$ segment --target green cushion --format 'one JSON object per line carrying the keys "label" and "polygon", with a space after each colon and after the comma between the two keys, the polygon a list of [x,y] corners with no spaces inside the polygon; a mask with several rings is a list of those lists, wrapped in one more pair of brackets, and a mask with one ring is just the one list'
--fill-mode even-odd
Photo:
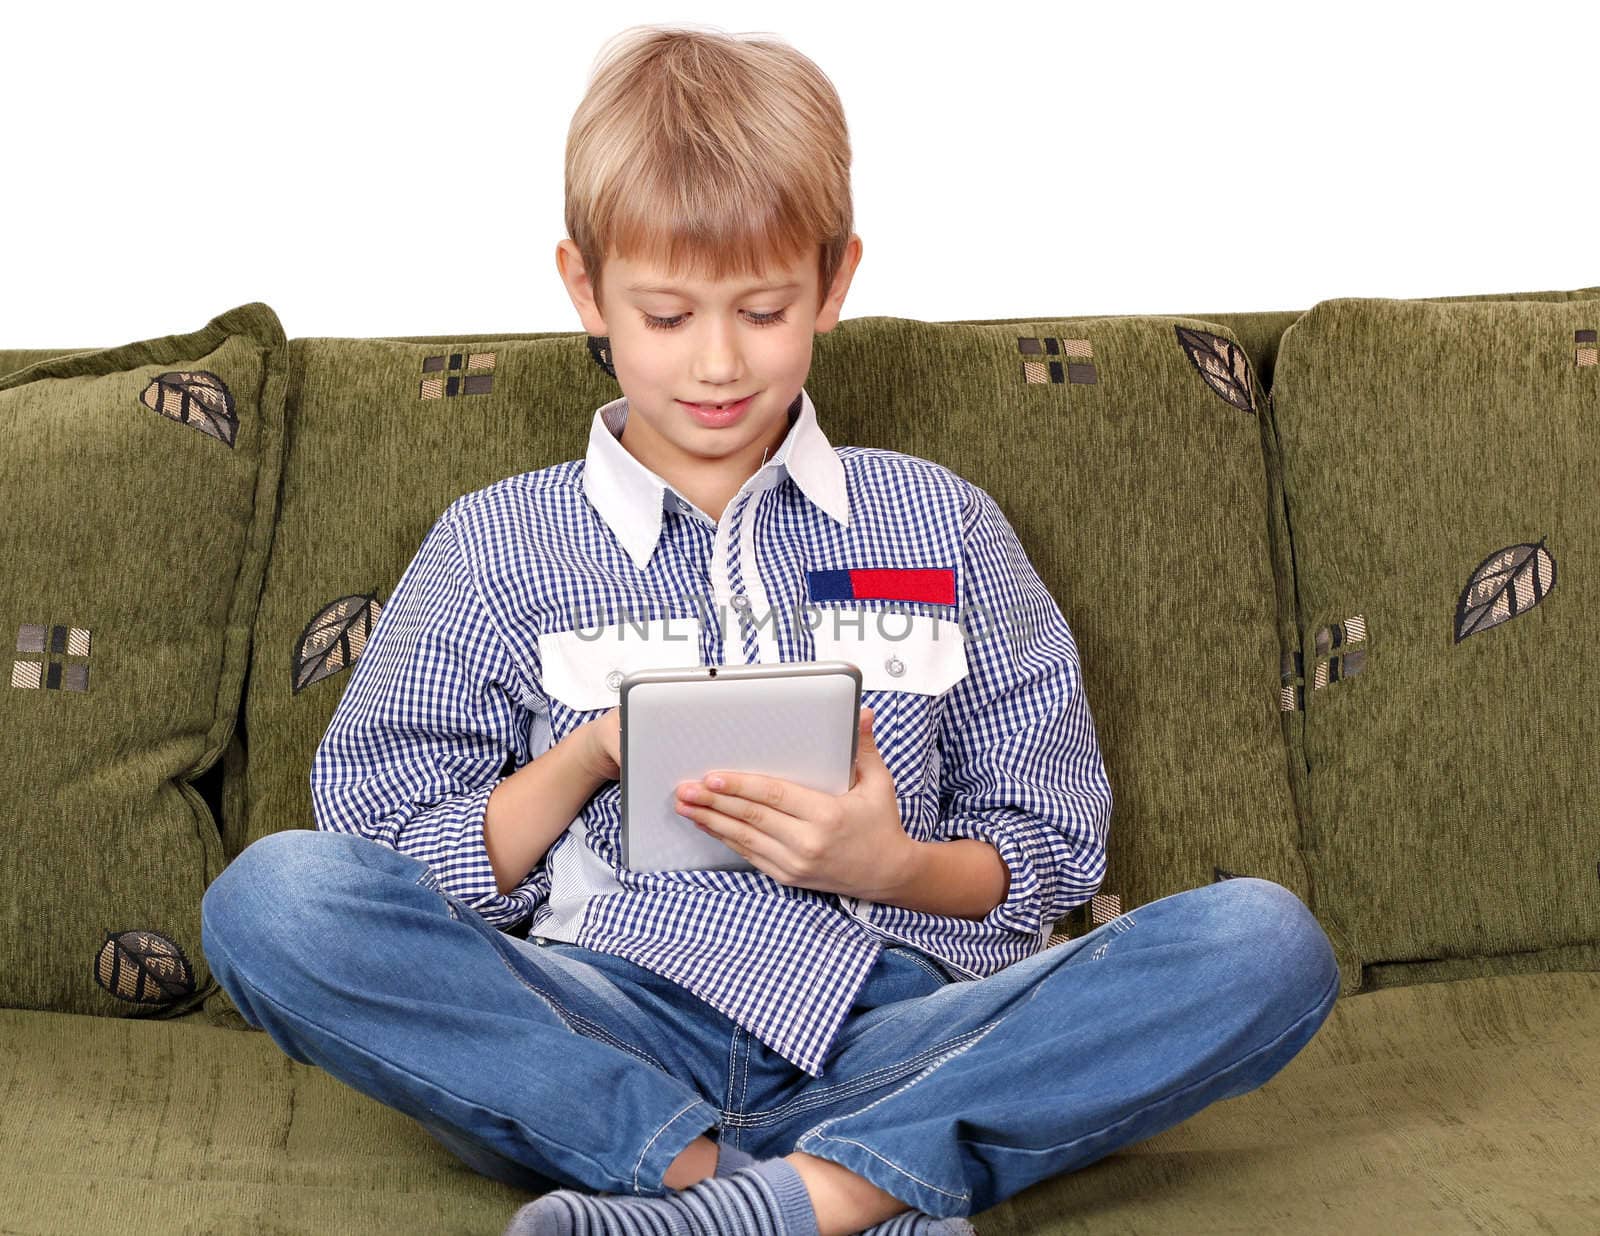
{"label": "green cushion", "polygon": [[75,352],[102,350],[79,348],[72,349],[58,348],[50,349],[0,349],[0,375],[5,375],[17,370],[28,367],[44,359],[69,355]]}
{"label": "green cushion", "polygon": [[[1055,1236],[1141,1232],[1212,1236],[1258,1233],[1586,1232],[1593,1229],[1600,1113],[1583,1081],[1600,1071],[1600,973],[1557,973],[1423,985],[1341,998],[1315,1038],[1269,1082],[1076,1171],[1042,1181],[972,1219],[982,1236]],[[3,1228],[30,1236],[99,1236],[103,1233],[382,1233],[393,1236],[499,1232],[534,1194],[498,1183],[461,1164],[415,1121],[284,1053],[263,1032],[240,1033],[185,1021],[142,1024],[65,1014],[0,1011],[0,1144],[0,1195],[10,1199]]]}
{"label": "green cushion", "polygon": [[316,1066],[290,1059],[264,1031],[223,1029],[188,1018],[139,1023],[73,1014],[0,1010],[0,1145],[0,1194],[8,1203],[0,1231],[37,1236],[200,1233],[233,1236],[324,1233],[381,1234],[499,1233],[530,1195],[477,1173],[440,1144],[412,1118],[358,1091]]}
{"label": "green cushion", "polygon": [[[1273,383],[1276,354],[1281,335],[1305,310],[1292,310],[1192,312],[1174,315],[1211,322],[1228,330],[1245,348],[1261,385],[1270,390]],[[1456,295],[1420,299],[1433,302],[1592,299],[1600,296],[1600,286],[1586,289]],[[956,320],[960,323],[992,325],[1026,322],[1034,319],[1024,318]],[[1061,318],[1056,321],[1089,320],[1085,318]]]}
{"label": "green cushion", "polygon": [[[875,317],[848,320],[818,338],[807,387],[833,444],[884,447],[938,461],[988,490],[999,502],[1072,627],[1114,795],[1107,877],[1097,898],[1057,925],[1074,937],[1135,905],[1234,874],[1273,879],[1311,900],[1298,840],[1277,708],[1279,645],[1258,414],[1262,397],[1247,357],[1229,332],[1197,319],[1129,316],[982,326]],[[314,826],[307,770],[378,610],[440,512],[457,496],[512,474],[583,456],[593,410],[620,391],[592,359],[581,331],[532,337],[401,340],[296,339],[284,500],[261,605],[246,705],[247,754],[242,787],[230,780],[226,848],[230,856],[272,830]],[[425,380],[492,376],[481,390],[425,399]]]}
{"label": "green cushion", "polygon": [[1600,903],[1594,896],[1596,851],[1587,825],[1600,814],[1600,763],[1594,759],[1593,726],[1600,671],[1583,653],[1600,599],[1600,514],[1589,479],[1599,460],[1600,363],[1587,363],[1600,322],[1600,298],[1438,303],[1354,298],[1321,302],[1287,331],[1279,347],[1272,408],[1293,559],[1298,658],[1285,666],[1285,720],[1299,764],[1306,847],[1316,877],[1319,918],[1337,925],[1365,964],[1574,950],[1600,940]]}
{"label": "green cushion", "polygon": [[[1106,876],[1096,897],[1058,922],[1057,934],[1075,937],[1137,905],[1228,876],[1251,875],[1279,882],[1309,901],[1274,705],[1278,640],[1257,417],[1262,396],[1249,361],[1231,332],[1203,320],[1146,315],[991,324],[934,323],[888,318],[857,319],[820,338],[808,386],[832,441],[890,448],[937,461],[993,494],[1072,629],[1113,797]],[[1206,717],[1203,742],[1195,734],[1199,715]]]}
{"label": "green cushion", "polygon": [[0,909],[0,1006],[116,1016],[168,1015],[192,1007],[214,988],[200,946],[199,899],[224,862],[216,821],[190,781],[219,760],[235,726],[279,484],[288,353],[283,329],[268,306],[252,302],[218,316],[196,332],[50,358],[0,377],[0,494],[6,495],[0,600],[11,663],[0,726],[0,868],[6,872]]}
{"label": "green cushion", "polygon": [[433,345],[378,339],[293,339],[289,445],[277,532],[262,595],[244,711],[246,759],[225,782],[225,852],[230,859],[257,838],[284,828],[315,826],[309,790],[309,765],[379,610],[439,514],[459,495],[516,473],[582,455],[588,432],[586,411],[617,395],[617,384],[590,359],[584,335],[565,333],[546,341],[461,339]]}

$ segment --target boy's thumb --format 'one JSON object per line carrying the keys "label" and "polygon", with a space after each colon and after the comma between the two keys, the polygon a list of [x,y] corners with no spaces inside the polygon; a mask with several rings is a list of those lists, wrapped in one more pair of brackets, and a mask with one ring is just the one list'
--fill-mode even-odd
{"label": "boy's thumb", "polygon": [[862,741],[858,746],[858,754],[863,754],[870,751],[875,758],[882,759],[877,750],[873,733],[873,718],[870,709],[862,708],[858,714],[858,725]]}
{"label": "boy's thumb", "polygon": [[873,739],[870,711],[865,709],[858,709],[858,733],[859,739],[853,764],[850,789],[854,790],[865,776],[875,776],[882,761]]}

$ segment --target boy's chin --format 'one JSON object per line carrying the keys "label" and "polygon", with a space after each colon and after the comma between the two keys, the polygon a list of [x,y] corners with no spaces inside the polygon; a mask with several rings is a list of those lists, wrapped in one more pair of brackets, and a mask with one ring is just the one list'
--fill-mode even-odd
{"label": "boy's chin", "polygon": [[679,448],[687,454],[709,459],[721,459],[748,447],[753,439],[748,432],[736,433],[724,430],[705,430],[697,434],[690,434],[685,441],[679,443]]}

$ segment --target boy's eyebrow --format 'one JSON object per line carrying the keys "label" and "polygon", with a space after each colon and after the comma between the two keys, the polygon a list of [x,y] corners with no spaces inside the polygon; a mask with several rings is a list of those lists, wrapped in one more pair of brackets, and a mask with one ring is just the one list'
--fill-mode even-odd
{"label": "boy's eyebrow", "polygon": [[[687,296],[687,294],[675,288],[664,286],[652,286],[628,285],[627,290],[634,292],[659,293]],[[764,291],[782,291],[799,289],[802,285],[792,282],[784,284],[760,285],[747,288],[738,294],[745,295],[753,292]]]}

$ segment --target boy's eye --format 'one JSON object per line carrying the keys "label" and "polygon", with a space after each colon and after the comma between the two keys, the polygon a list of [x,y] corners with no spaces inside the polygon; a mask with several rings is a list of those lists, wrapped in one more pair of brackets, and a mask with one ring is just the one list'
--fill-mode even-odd
{"label": "boy's eye", "polygon": [[[644,322],[650,329],[668,330],[676,328],[682,321],[686,315],[679,315],[668,318],[661,318],[643,313]],[[750,313],[750,318],[758,326],[774,325],[785,321],[785,312],[780,310],[774,313]]]}

